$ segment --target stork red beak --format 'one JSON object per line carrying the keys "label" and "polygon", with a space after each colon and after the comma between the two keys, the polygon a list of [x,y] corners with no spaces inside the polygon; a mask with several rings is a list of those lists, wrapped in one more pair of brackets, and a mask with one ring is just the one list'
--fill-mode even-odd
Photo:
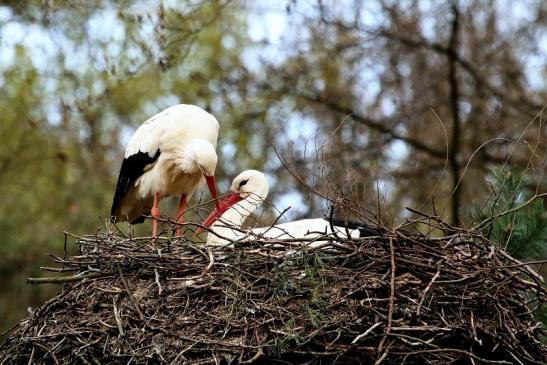
{"label": "stork red beak", "polygon": [[215,210],[201,223],[202,227],[200,227],[195,231],[195,235],[200,233],[206,228],[210,227],[218,218],[222,216],[223,213],[236,203],[242,199],[238,193],[230,193],[220,200],[220,202]]}
{"label": "stork red beak", "polygon": [[215,179],[213,175],[209,176],[208,175],[204,175],[210,192],[215,204],[217,210],[220,210],[220,207],[217,194],[216,188],[216,184]]}

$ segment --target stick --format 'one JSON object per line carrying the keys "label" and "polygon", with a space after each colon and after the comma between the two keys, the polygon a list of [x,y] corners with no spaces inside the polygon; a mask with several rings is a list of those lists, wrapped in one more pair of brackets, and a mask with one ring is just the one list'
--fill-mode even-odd
{"label": "stick", "polygon": [[367,335],[373,330],[380,325],[381,325],[381,322],[377,322],[368,329],[363,333],[355,337],[351,344],[354,344],[361,340],[361,339]]}
{"label": "stick", "polygon": [[420,311],[426,295],[428,291],[431,287],[435,280],[439,277],[440,273],[440,266],[430,282],[424,290],[420,301],[417,307],[417,316],[420,316]]}
{"label": "stick", "polygon": [[27,364],[29,365],[33,364],[34,357],[35,353],[35,348],[33,345],[31,355]]}
{"label": "stick", "polygon": [[122,270],[121,269],[118,263],[116,263],[116,267],[117,267],[120,278],[127,292],[132,303],[135,307],[138,313],[140,319],[144,321],[145,317],[142,312],[138,304],[132,294],[130,290],[127,282],[123,276]]}
{"label": "stick", "polygon": [[247,360],[243,361],[241,361],[241,364],[249,364],[253,363],[259,359],[259,358],[263,356],[264,353],[263,352],[262,348],[259,348],[256,354],[251,358]]}
{"label": "stick", "polygon": [[[390,250],[391,273],[390,284],[390,293],[388,311],[387,325],[385,334],[380,343],[378,347],[378,352],[381,352],[382,348],[387,337],[390,333],[392,324],[393,309],[394,301],[394,295],[395,289],[394,285],[395,277],[395,258],[394,253],[393,238],[391,237],[389,238]],[[384,353],[378,360],[375,364],[379,364],[387,355],[389,348],[388,348]]]}
{"label": "stick", "polygon": [[208,272],[212,267],[214,264],[214,256],[209,246],[207,249],[207,250],[209,261],[209,262],[207,266],[204,270],[204,272]]}
{"label": "stick", "polygon": [[161,295],[163,290],[160,282],[159,272],[158,272],[157,268],[154,268],[155,280],[156,283],[158,287],[158,295]]}
{"label": "stick", "polygon": [[115,298],[112,298],[113,302],[113,309],[114,315],[118,328],[120,336],[124,337],[125,335],[122,324],[121,318],[119,314],[118,308],[116,307]]}
{"label": "stick", "polygon": [[58,277],[34,278],[27,278],[27,284],[36,284],[55,283],[55,284],[71,282],[80,281],[86,279],[91,279],[103,277],[110,276],[116,273],[115,271],[111,271],[107,272],[96,272],[85,275],[64,276]]}
{"label": "stick", "polygon": [[491,223],[497,219],[508,214],[512,213],[524,208],[539,198],[547,196],[547,192],[545,193],[537,194],[532,197],[528,200],[522,204],[514,208],[505,211],[488,218],[485,219],[481,222],[473,227],[472,228],[473,231],[483,228],[487,224]]}
{"label": "stick", "polygon": [[396,267],[395,266],[395,262],[393,242],[393,238],[390,237],[389,241],[390,245],[391,267],[390,291],[389,306],[388,319],[388,323],[386,333],[389,334],[391,330],[393,312],[394,298],[394,294],[395,290],[394,286],[395,274]]}

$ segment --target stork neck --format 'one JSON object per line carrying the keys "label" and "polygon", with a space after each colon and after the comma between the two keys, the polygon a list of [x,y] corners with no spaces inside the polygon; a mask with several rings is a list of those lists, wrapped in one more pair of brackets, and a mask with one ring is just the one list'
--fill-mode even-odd
{"label": "stork neck", "polygon": [[262,198],[256,195],[251,195],[244,199],[243,199],[235,204],[223,213],[221,217],[215,223],[215,225],[230,225],[235,226],[239,228],[250,215],[262,204],[263,200]]}
{"label": "stork neck", "polygon": [[[241,230],[241,226],[250,215],[262,204],[264,199],[257,195],[251,195],[235,204],[223,213],[221,217],[215,222],[211,228],[213,232],[209,234],[208,238],[209,244],[213,241],[216,243],[223,243],[227,241],[222,238],[226,238],[232,240],[236,240],[246,235]],[[215,235],[216,232],[219,236]]]}

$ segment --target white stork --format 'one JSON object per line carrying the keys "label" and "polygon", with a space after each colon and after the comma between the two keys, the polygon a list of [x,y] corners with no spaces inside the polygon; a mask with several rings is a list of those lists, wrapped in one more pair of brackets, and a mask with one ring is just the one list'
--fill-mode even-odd
{"label": "white stork", "polygon": [[[219,125],[215,117],[197,106],[181,104],[166,109],[145,121],[134,133],[127,146],[124,159],[122,163],[111,210],[111,222],[127,221],[133,224],[144,222],[145,215],[152,215],[152,236],[157,236],[157,218],[161,217],[158,206],[161,199],[167,196],[180,195],[180,201],[176,218],[178,223],[182,223],[186,202],[195,190],[206,181],[210,192],[218,208],[217,196],[214,175],[217,163],[216,147],[218,137]],[[181,231],[177,229],[177,237]]]}
{"label": "white stork", "polygon": [[262,172],[254,170],[247,170],[238,175],[231,184],[230,193],[220,201],[220,207],[209,215],[204,221],[201,228],[195,232],[200,233],[205,227],[210,229],[207,239],[207,245],[224,245],[229,244],[233,241],[246,241],[250,240],[299,238],[308,239],[336,233],[339,237],[355,238],[381,235],[380,231],[354,222],[347,223],[340,220],[328,220],[320,218],[299,220],[271,226],[257,228],[245,231],[241,229],[242,224],[252,212],[260,206],[268,195],[269,187],[266,177]]}

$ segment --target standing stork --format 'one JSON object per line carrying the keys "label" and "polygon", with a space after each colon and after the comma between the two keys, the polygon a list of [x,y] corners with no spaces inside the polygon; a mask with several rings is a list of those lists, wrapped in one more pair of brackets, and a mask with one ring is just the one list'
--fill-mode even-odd
{"label": "standing stork", "polygon": [[[230,193],[219,202],[220,206],[207,217],[202,224],[202,227],[195,232],[200,233],[205,228],[211,228],[206,241],[208,245],[220,245],[229,244],[233,241],[239,241],[269,239],[281,239],[298,238],[305,239],[318,238],[329,235],[336,235],[347,238],[354,238],[376,236],[382,236],[381,230],[354,222],[345,222],[339,219],[331,220],[320,218],[304,219],[266,227],[255,228],[250,230],[242,230],[241,226],[250,214],[260,206],[268,195],[269,187],[266,177],[262,172],[255,170],[247,170],[238,175],[231,184]],[[309,245],[320,244],[321,239]]]}
{"label": "standing stork", "polygon": [[[217,196],[214,175],[217,163],[216,147],[218,137],[219,125],[214,116],[197,106],[181,104],[166,109],[145,121],[134,133],[127,146],[121,167],[111,210],[111,222],[126,221],[132,224],[143,223],[146,215],[152,215],[152,236],[157,236],[157,218],[161,217],[158,206],[161,199],[167,196],[180,195],[180,201],[176,218],[178,223],[182,223],[186,202],[194,191],[205,181],[218,209]],[[180,237],[180,226],[175,234]]]}

